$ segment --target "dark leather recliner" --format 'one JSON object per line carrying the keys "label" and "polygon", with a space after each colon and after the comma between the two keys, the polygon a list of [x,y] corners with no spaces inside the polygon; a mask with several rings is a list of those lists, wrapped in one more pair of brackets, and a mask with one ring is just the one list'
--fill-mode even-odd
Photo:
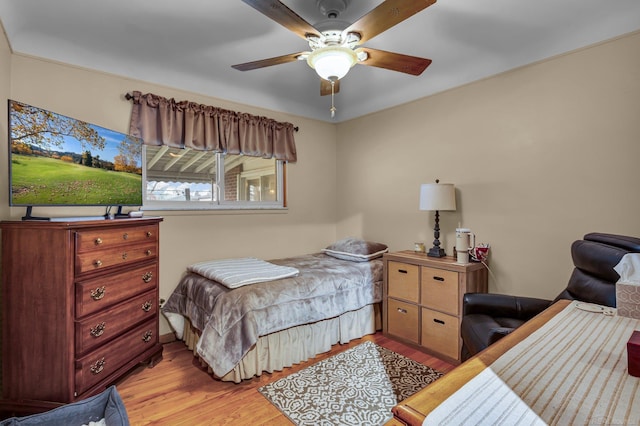
{"label": "dark leather recliner", "polygon": [[615,284],[620,278],[613,268],[626,253],[640,252],[640,238],[602,233],[589,233],[581,240],[575,241],[571,247],[572,258],[575,267],[566,288],[552,301],[543,299],[486,293],[468,293],[463,296],[463,317],[461,325],[461,336],[463,341],[462,359],[465,360],[481,351],[548,307],[554,302],[560,299],[578,300],[612,307],[616,307]]}

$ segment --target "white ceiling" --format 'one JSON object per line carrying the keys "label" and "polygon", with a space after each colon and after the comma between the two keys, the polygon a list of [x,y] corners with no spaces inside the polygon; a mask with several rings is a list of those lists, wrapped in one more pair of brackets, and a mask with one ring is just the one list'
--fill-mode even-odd
{"label": "white ceiling", "polygon": [[[640,0],[441,0],[365,43],[366,47],[433,59],[432,63],[420,77],[357,64],[341,82],[340,92],[335,98],[337,113],[333,121],[329,115],[330,97],[319,95],[319,78],[305,62],[296,62],[243,72],[232,69],[230,65],[309,50],[305,41],[239,0],[0,0],[0,16],[13,52],[41,57],[242,103],[326,121],[340,122],[403,103],[511,69],[640,29]],[[284,4],[312,24],[322,19],[314,0],[283,0]],[[381,0],[353,0],[340,19],[353,22],[379,4]]]}

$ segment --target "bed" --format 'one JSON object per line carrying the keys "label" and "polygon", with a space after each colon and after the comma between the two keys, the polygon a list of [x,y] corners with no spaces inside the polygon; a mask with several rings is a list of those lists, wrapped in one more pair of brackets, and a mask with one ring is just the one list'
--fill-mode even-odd
{"label": "bed", "polygon": [[[264,262],[258,259],[248,258],[201,262],[189,266],[162,309],[178,338],[184,341],[208,368],[213,376],[224,381],[240,382],[266,372],[278,371],[327,351],[336,343],[344,343],[381,329],[381,310],[383,271],[382,254],[388,250],[386,245],[348,237],[335,243],[320,252]],[[248,273],[256,262],[263,262],[283,273],[278,279],[266,280]],[[229,283],[226,279],[229,274],[210,274],[212,266],[230,262],[242,273],[237,281]]]}

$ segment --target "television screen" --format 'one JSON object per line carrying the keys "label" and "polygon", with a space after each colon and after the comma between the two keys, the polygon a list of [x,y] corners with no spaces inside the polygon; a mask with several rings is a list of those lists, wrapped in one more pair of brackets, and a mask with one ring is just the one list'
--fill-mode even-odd
{"label": "television screen", "polygon": [[142,206],[142,143],[140,139],[20,102],[9,100],[9,131],[10,149],[9,162],[10,206]]}

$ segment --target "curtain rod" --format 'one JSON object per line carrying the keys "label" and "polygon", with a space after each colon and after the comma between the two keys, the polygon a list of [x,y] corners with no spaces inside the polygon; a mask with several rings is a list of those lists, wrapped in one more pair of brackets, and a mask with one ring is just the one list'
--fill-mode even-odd
{"label": "curtain rod", "polygon": [[[126,94],[125,92],[125,98],[126,100],[130,100],[133,99],[133,95],[131,93],[127,92]],[[298,126],[294,126],[294,131],[297,132],[299,131],[299,127]]]}

